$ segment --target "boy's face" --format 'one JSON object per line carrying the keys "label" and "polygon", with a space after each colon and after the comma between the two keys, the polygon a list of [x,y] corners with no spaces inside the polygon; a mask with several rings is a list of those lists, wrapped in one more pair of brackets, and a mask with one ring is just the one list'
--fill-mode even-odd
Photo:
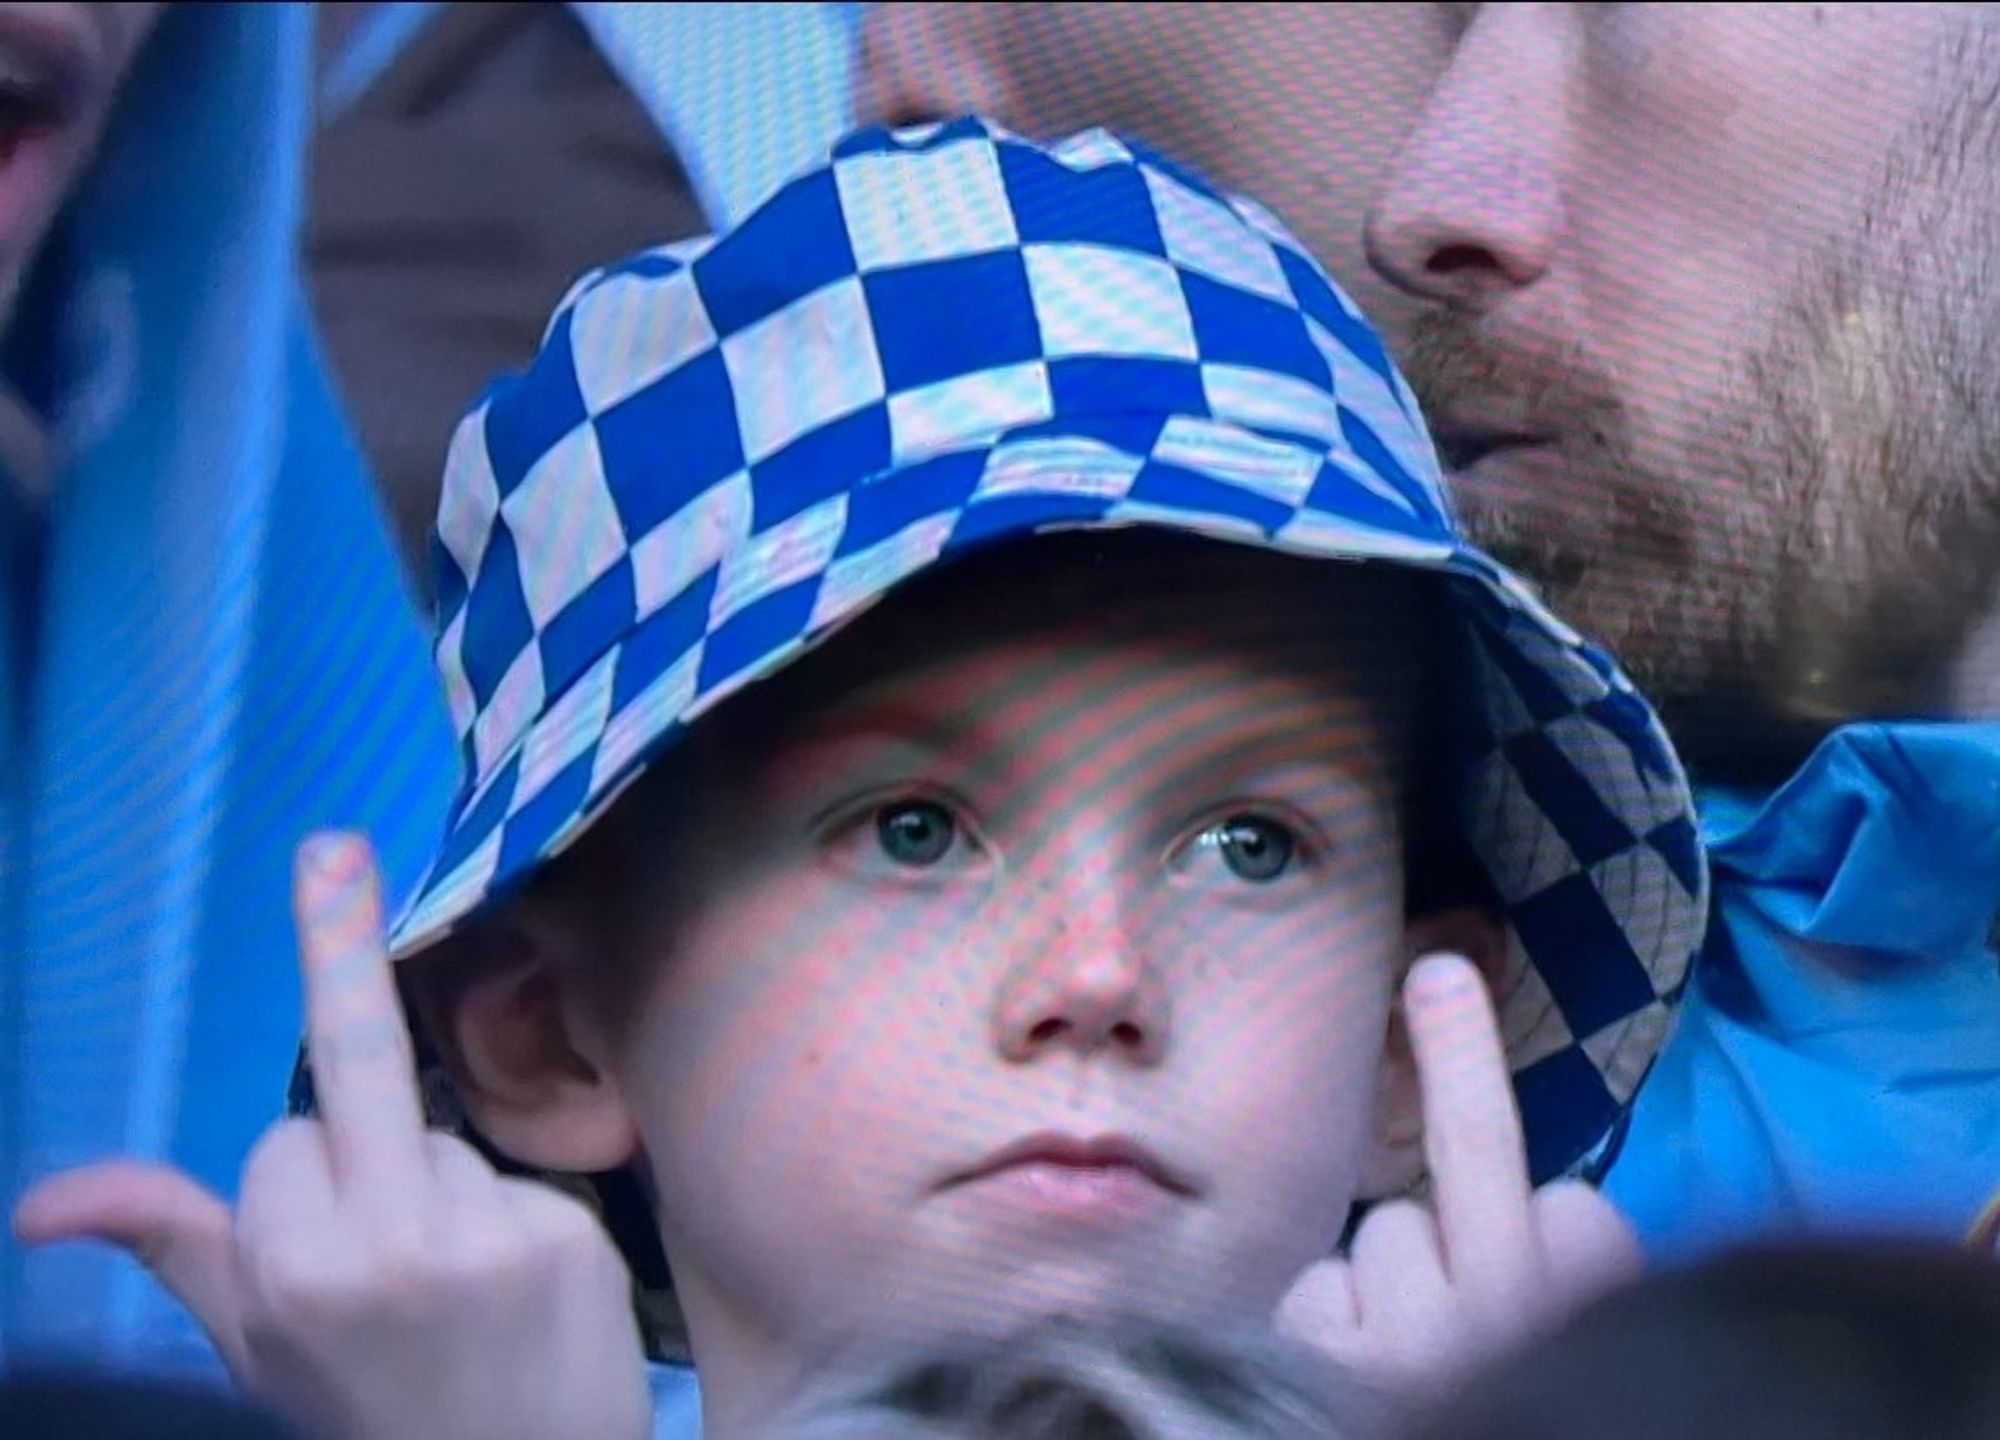
{"label": "boy's face", "polygon": [[649,976],[581,1050],[627,1118],[651,1166],[669,1257],[706,1375],[719,1354],[813,1356],[847,1341],[994,1329],[1045,1314],[1137,1309],[1160,1319],[1270,1309],[1303,1265],[1330,1252],[1370,1168],[1392,993],[1405,947],[1399,801],[1419,668],[1413,581],[1214,544],[1128,549],[1112,543],[1103,556],[998,584],[976,565],[890,603],[765,691],[707,721],[739,757],[699,768],[688,793],[642,788],[624,803],[676,808],[629,964]]}

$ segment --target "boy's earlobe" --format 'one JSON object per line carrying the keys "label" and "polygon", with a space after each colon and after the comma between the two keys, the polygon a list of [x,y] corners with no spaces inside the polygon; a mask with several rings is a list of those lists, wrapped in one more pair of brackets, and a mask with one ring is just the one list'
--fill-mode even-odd
{"label": "boy's earlobe", "polygon": [[461,1103],[480,1134],[513,1160],[540,1169],[582,1174],[607,1171],[625,1164],[638,1150],[638,1136],[630,1111],[611,1073],[601,1019],[592,1012],[578,980],[587,957],[563,952],[573,941],[567,927],[522,907],[474,941],[480,952],[435,986],[419,985],[417,999],[428,1030],[445,1055]]}
{"label": "boy's earlobe", "polygon": [[[1424,1170],[1421,1088],[1399,996],[1392,1007],[1377,1086],[1371,1143],[1362,1169],[1359,1197],[1365,1200],[1377,1200],[1402,1194],[1412,1188]],[[1399,975],[1420,957],[1441,952],[1462,955],[1472,961],[1496,993],[1505,976],[1508,957],[1505,930],[1495,917],[1476,907],[1459,907],[1424,916],[1408,923]]]}

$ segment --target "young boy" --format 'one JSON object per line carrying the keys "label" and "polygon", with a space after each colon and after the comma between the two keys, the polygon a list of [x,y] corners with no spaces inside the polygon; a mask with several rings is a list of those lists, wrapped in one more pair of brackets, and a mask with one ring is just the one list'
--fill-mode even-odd
{"label": "young boy", "polygon": [[[975,122],[859,135],[711,245],[644,255],[586,278],[559,310],[534,368],[495,389],[457,434],[440,511],[440,663],[468,769],[440,856],[394,939],[457,1120],[518,1165],[581,1176],[635,1166],[647,1188],[717,1440],[751,1432],[842,1351],[1126,1310],[1193,1326],[1288,1314],[1371,1366],[1424,1355],[1455,1308],[1488,1329],[1518,1328],[1530,1278],[1596,1252],[1605,1218],[1574,1190],[1528,1191],[1599,1153],[1659,1043],[1700,926],[1705,886],[1684,779],[1652,715],[1615,668],[1455,535],[1416,407],[1368,327],[1273,219],[1097,132],[1045,149]],[[609,1270],[507,1262],[506,1215],[568,1255],[594,1239],[460,1146],[424,1139],[356,857],[335,847],[302,872],[315,1070],[325,1115],[252,1163],[233,1238],[220,1203],[180,1200],[205,1259],[166,1263],[260,1374],[239,1322],[254,1313],[288,1394],[322,1394],[299,1375],[395,1368],[419,1406],[486,1361],[485,1405],[514,1385],[544,1399],[597,1363]],[[477,1277],[498,1268],[566,1295],[561,1324],[495,1279],[465,1308],[375,1302],[411,1276]],[[1439,1207],[1386,1204],[1333,1265],[1354,1205],[1412,1192],[1430,1160]],[[160,1227],[56,1222],[45,1207],[37,1232],[117,1234],[160,1255]],[[333,1227],[367,1257],[330,1276],[299,1262]],[[1393,1003],[1413,956],[1442,947],[1475,957],[1482,973],[1426,961]],[[329,1327],[273,1341],[328,1294]]]}

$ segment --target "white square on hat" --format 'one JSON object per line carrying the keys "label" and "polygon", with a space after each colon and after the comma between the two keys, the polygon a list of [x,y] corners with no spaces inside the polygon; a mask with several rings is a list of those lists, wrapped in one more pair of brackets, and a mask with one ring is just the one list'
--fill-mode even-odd
{"label": "white square on hat", "polygon": [[745,608],[806,579],[823,574],[829,566],[846,525],[847,495],[841,493],[805,510],[758,536],[725,558],[710,609],[711,628],[719,626]]}
{"label": "white square on hat", "polygon": [[1053,399],[1046,363],[1033,361],[953,377],[891,396],[888,403],[893,461],[900,464],[996,436],[1002,431],[1047,420],[1053,413]]}
{"label": "white square on hat", "polygon": [[449,449],[437,523],[438,540],[459,567],[469,586],[477,580],[499,505],[497,485],[485,437],[488,407],[482,406],[459,423]]}
{"label": "white square on hat", "polygon": [[696,644],[673,662],[607,721],[592,766],[591,790],[595,793],[610,783],[646,746],[664,734],[684,713],[696,694],[705,646]]}
{"label": "white square on hat", "polygon": [[1022,252],[1048,358],[1109,355],[1192,361],[1198,356],[1192,321],[1176,269],[1163,259],[1126,250],[1079,244],[1023,246]]}
{"label": "white square on hat", "polygon": [[477,774],[490,778],[509,749],[519,740],[539,711],[546,697],[538,643],[531,641],[517,655],[474,724],[472,737]]}
{"label": "white square on hat", "polygon": [[982,137],[950,144],[926,155],[919,168],[904,154],[865,154],[840,159],[833,168],[845,222],[860,272],[1007,249],[1019,244],[1019,235],[992,142]]}
{"label": "white square on hat", "polygon": [[1163,237],[1167,258],[1186,269],[1289,306],[1295,303],[1278,257],[1262,238],[1246,235],[1244,221],[1226,205],[1199,194],[1168,175],[1148,166],[1143,171]]}
{"label": "white square on hat", "polygon": [[722,341],[721,349],[734,394],[744,457],[753,466],[801,436],[885,398],[885,384],[866,300],[859,278],[846,277],[818,290]]}
{"label": "white square on hat", "polygon": [[716,333],[691,273],[684,270],[667,277],[613,274],[578,297],[570,319],[570,343],[575,376],[587,413],[596,417],[716,345]]}
{"label": "white square on hat", "polygon": [[516,539],[522,588],[535,630],[541,631],[609,567],[623,557],[627,547],[621,517],[609,489],[593,425],[586,421],[569,432],[539,459],[512,493],[501,502],[501,511]]}
{"label": "white square on hat", "polygon": [[690,583],[721,562],[722,557],[747,541],[752,525],[754,502],[748,473],[740,471],[708,489],[634,543],[632,551],[637,619],[650,617],[682,593]]}

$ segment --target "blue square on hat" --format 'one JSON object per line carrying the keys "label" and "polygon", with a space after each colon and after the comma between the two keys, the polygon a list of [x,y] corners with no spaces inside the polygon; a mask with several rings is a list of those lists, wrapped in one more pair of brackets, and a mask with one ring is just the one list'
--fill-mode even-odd
{"label": "blue square on hat", "polygon": [[467,600],[461,645],[466,675],[477,704],[482,708],[490,702],[511,666],[534,640],[534,627],[520,578],[520,559],[509,528],[503,519],[496,519],[479,573]]}
{"label": "blue square on hat", "polygon": [[1139,168],[1129,165],[1107,166],[1081,174],[1037,149],[1004,143],[997,148],[1002,178],[1013,212],[1021,244],[1085,243],[1132,250],[1155,256],[1165,255],[1165,245],[1148,187]]}
{"label": "blue square on hat", "polygon": [[708,637],[699,670],[698,689],[704,693],[791,646],[809,633],[811,617],[824,578],[816,574],[754,601],[715,628]]}
{"label": "blue square on hat", "polygon": [[1536,729],[1512,738],[1503,749],[1527,795],[1542,812],[1558,824],[1579,865],[1589,867],[1632,848],[1637,838],[1546,730]]}
{"label": "blue square on hat", "polygon": [[[1483,657],[1504,673],[1534,721],[1542,726],[1576,711],[1578,707],[1549,673],[1523,653],[1518,645],[1494,638],[1483,645]],[[1510,617],[1489,613],[1489,623],[1502,628],[1513,623]],[[1489,604],[1495,603],[1481,591],[1471,591],[1472,595]]]}
{"label": "blue square on hat", "polygon": [[984,473],[989,454],[984,450],[961,451],[888,472],[850,491],[846,518],[835,559],[855,554],[896,536],[917,522],[958,509],[971,497]]}
{"label": "blue square on hat", "polygon": [[808,431],[753,467],[753,529],[760,533],[888,468],[891,458],[891,429],[886,405],[873,402],[839,419]]}
{"label": "blue square on hat", "polygon": [[570,763],[504,822],[496,875],[510,876],[535,863],[559,829],[582,809],[588,798],[595,753],[593,749]]}
{"label": "blue square on hat", "polygon": [[832,283],[855,273],[857,266],[832,170],[823,168],[791,182],[691,264],[706,312],[719,337],[726,338]]}
{"label": "blue square on hat", "polygon": [[[1343,437],[1364,465],[1405,499],[1427,538],[1443,541],[1451,539],[1450,528],[1431,493],[1406,468],[1368,422],[1343,403],[1337,407]],[[1412,522],[1406,519],[1401,528],[1408,529]]]}
{"label": "blue square on hat", "polygon": [[1674,875],[1690,896],[1699,893],[1701,869],[1701,853],[1699,837],[1693,822],[1687,816],[1679,816],[1649,832],[1645,838],[1645,843],[1663,858]]}
{"label": "blue square on hat", "polygon": [[1205,417],[1211,412],[1198,365],[1187,361],[1138,357],[1073,356],[1051,359],[1047,366],[1054,411],[1061,416],[1112,415],[1127,413]]}
{"label": "blue square on hat", "polygon": [[638,624],[623,640],[614,672],[611,705],[612,713],[618,714],[703,642],[718,581],[718,569],[707,568],[661,608]]}
{"label": "blue square on hat", "polygon": [[496,386],[483,417],[485,445],[499,495],[506,497],[545,454],[587,418],[587,409],[578,385],[569,343],[570,313],[560,314],[535,362],[525,374]]}
{"label": "blue square on hat", "polygon": [[1654,1003],[1656,995],[1650,978],[1590,874],[1577,872],[1510,908],[1510,919],[1539,976],[1544,980],[1572,1035],[1582,1039]]}
{"label": "blue square on hat", "polygon": [[1286,246],[1273,247],[1300,309],[1326,329],[1332,338],[1364,365],[1386,381],[1393,383],[1394,368],[1379,336],[1367,322],[1351,312],[1312,264]]}
{"label": "blue square on hat", "polygon": [[1571,1045],[1515,1073],[1515,1093],[1523,1118],[1530,1176],[1535,1185],[1552,1180],[1596,1146],[1617,1121],[1620,1109],[1588,1055]]}
{"label": "blue square on hat", "polygon": [[729,377],[720,350],[711,349],[600,414],[594,422],[603,471],[629,540],[644,536],[716,484],[742,470],[745,461]]}
{"label": "blue square on hat", "polygon": [[1085,524],[1101,520],[1112,502],[1098,496],[1050,494],[1012,494],[975,502],[963,513],[945,547],[948,552],[963,550],[1005,536],[1026,535],[1037,530],[1065,524]]}
{"label": "blue square on hat", "polygon": [[1331,369],[1294,310],[1263,296],[1183,268],[1181,280],[1201,358],[1206,363],[1244,365],[1291,375],[1323,391],[1332,388]]}
{"label": "blue square on hat", "polygon": [[547,623],[539,638],[544,691],[554,696],[591,666],[630,630],[636,617],[636,597],[633,568],[629,554],[617,561]]}
{"label": "blue square on hat", "polygon": [[862,279],[886,388],[892,394],[984,370],[1031,361],[1041,356],[1042,340],[1025,266],[1018,251],[1011,249],[868,272]]}
{"label": "blue square on hat", "polygon": [[1375,483],[1364,483],[1353,474],[1350,465],[1329,462],[1323,464],[1306,497],[1305,508],[1352,523],[1365,525],[1390,533],[1424,539],[1437,539],[1417,525],[1408,511],[1380,493]]}
{"label": "blue square on hat", "polygon": [[447,877],[468,859],[504,822],[512,802],[520,771],[520,754],[516,752],[507,759],[489,787],[474,806],[449,831],[434,867],[434,877]]}
{"label": "blue square on hat", "polygon": [[1142,468],[1130,489],[1130,499],[1137,503],[1186,512],[1193,516],[1218,516],[1236,522],[1250,524],[1268,536],[1296,516],[1294,507],[1271,497],[1177,465],[1154,462]]}

